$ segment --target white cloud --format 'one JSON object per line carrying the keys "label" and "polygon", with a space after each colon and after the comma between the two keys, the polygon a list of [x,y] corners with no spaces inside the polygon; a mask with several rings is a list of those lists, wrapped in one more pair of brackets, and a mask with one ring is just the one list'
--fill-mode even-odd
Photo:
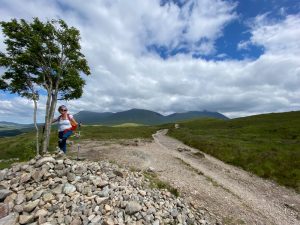
{"label": "white cloud", "polygon": [[[18,0],[2,0],[0,10],[1,20],[9,20],[16,17],[28,19],[37,16],[43,19],[62,18],[69,24],[75,26],[80,30],[82,38],[82,49],[87,58],[91,68],[92,75],[86,78],[86,84],[82,98],[77,100],[68,102],[61,101],[57,104],[67,104],[73,113],[83,110],[98,111],[119,111],[134,108],[143,108],[158,111],[162,113],[204,109],[219,111],[229,116],[247,115],[262,112],[268,112],[296,110],[300,108],[299,99],[295,96],[300,96],[299,80],[300,74],[300,67],[299,48],[292,33],[298,34],[299,22],[299,16],[289,16],[283,21],[272,22],[264,18],[257,18],[251,29],[252,38],[241,44],[241,48],[247,47],[248,43],[262,45],[266,50],[266,54],[255,60],[246,60],[240,61],[234,60],[212,61],[192,58],[190,54],[179,54],[166,60],[161,59],[157,54],[148,52],[146,46],[151,44],[164,45],[173,48],[184,42],[192,49],[192,53],[200,51],[206,54],[210,54],[215,51],[215,40],[222,35],[222,30],[229,22],[236,18],[234,10],[236,4],[219,0],[192,0],[181,9],[172,3],[161,7],[158,0],[87,1],[83,2],[78,0],[45,1],[30,0],[25,2]],[[32,122],[32,103],[18,97],[12,99],[0,94],[0,120],[15,121]],[[39,121],[43,120],[44,99],[41,100],[39,114]],[[206,40],[198,46],[196,42],[200,39]],[[192,12],[187,9],[194,3]]]}
{"label": "white cloud", "polygon": [[251,32],[252,34],[251,41],[253,44],[260,45],[264,47],[268,53],[277,54],[294,54],[299,55],[300,51],[300,44],[299,40],[300,34],[300,14],[295,15],[287,15],[285,19],[281,21],[274,21],[273,19],[269,19],[267,15],[261,15],[256,17],[253,23]]}

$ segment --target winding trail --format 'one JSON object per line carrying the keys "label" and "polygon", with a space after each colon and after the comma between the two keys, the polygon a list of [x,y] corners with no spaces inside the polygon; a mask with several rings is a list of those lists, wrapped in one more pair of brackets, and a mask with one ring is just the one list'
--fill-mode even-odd
{"label": "winding trail", "polygon": [[196,149],[194,149],[173,138],[166,136],[167,130],[162,130],[153,135],[154,141],[129,141],[124,140],[120,143],[116,141],[84,141],[82,144],[80,155],[86,158],[93,160],[103,159],[108,160],[112,160],[119,164],[142,170],[146,170],[150,167],[154,168],[160,179],[169,183],[174,187],[178,189],[184,198],[203,214],[207,216],[206,220],[213,224],[217,221],[223,224],[267,224],[290,225],[300,225],[300,195],[293,191],[267,180],[265,180],[243,170],[225,163]]}

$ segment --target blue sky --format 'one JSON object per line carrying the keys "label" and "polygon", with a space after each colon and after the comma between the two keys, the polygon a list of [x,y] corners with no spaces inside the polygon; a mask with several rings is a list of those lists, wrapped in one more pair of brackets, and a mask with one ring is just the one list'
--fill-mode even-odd
{"label": "blue sky", "polygon": [[[119,1],[101,0],[97,1],[63,0],[58,1],[36,0],[28,0],[25,5],[22,0],[0,0],[0,19],[7,21],[13,18],[23,18],[29,20],[36,16],[43,20],[60,18],[80,30],[82,50],[86,57],[91,68],[92,75],[87,77],[82,98],[68,102],[60,101],[59,103],[68,105],[72,113],[84,110],[103,112],[108,111],[114,112],[134,108],[142,108],[157,111],[164,114],[194,110],[218,111],[231,118],[263,113],[299,110],[300,83],[300,46],[299,42],[300,30],[300,2],[295,0],[242,0],[238,1],[212,0],[142,0],[125,0]],[[17,121],[24,123],[32,123],[32,102],[12,94],[0,92],[0,120]],[[45,97],[41,96],[39,104],[39,121],[42,121],[45,107]],[[0,31],[0,51],[4,51],[3,36]],[[1,73],[5,70],[0,68]]]}

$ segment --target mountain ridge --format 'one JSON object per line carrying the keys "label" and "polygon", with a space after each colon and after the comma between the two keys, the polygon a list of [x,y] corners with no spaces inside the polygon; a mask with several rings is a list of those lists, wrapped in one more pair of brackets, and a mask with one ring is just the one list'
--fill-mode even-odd
{"label": "mountain ridge", "polygon": [[176,121],[192,119],[197,118],[203,118],[205,117],[223,119],[230,119],[220,113],[216,112],[205,111],[207,110],[199,111],[192,111],[176,113],[171,114],[165,116],[161,114],[154,111],[143,109],[138,109],[134,108],[132,109],[114,113],[110,112],[106,112],[102,113],[101,112],[81,111],[75,114],[74,115],[75,119],[79,122],[86,124],[95,124],[112,125],[116,125],[126,123],[135,123],[149,125],[155,125],[159,124],[176,122]]}

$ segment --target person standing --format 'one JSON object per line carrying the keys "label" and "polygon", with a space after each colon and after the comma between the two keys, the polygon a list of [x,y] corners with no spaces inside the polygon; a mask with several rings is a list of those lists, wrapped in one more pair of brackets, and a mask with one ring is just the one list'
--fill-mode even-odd
{"label": "person standing", "polygon": [[63,151],[66,155],[66,143],[67,139],[71,136],[73,132],[77,127],[78,124],[77,123],[71,114],[68,114],[68,110],[66,106],[64,105],[60,105],[62,106],[59,106],[58,110],[61,115],[57,118],[52,121],[52,123],[58,122],[58,139],[59,137],[58,145],[61,151]]}

